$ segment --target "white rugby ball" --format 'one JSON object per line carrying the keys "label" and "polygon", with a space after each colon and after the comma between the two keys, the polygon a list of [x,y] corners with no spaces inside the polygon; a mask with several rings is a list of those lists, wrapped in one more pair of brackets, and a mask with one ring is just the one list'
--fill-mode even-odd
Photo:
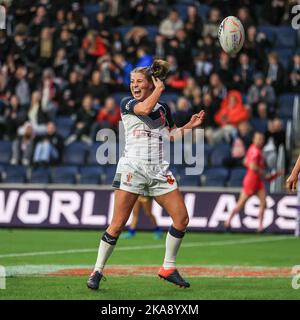
{"label": "white rugby ball", "polygon": [[223,50],[230,55],[233,55],[239,52],[244,44],[245,36],[244,28],[242,24],[239,19],[234,16],[227,16],[221,23],[219,27],[218,34],[219,41]]}

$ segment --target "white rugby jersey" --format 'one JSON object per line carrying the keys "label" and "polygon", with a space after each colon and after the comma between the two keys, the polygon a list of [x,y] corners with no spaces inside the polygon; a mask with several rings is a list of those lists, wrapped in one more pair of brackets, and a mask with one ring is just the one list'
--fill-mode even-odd
{"label": "white rugby jersey", "polygon": [[174,125],[170,110],[167,104],[162,102],[158,102],[149,115],[145,116],[135,114],[133,110],[135,105],[140,102],[132,97],[127,97],[122,99],[120,104],[121,110],[121,116],[125,130],[125,140],[124,157],[156,164],[162,163],[164,159],[163,150],[163,134],[166,128],[172,128]]}

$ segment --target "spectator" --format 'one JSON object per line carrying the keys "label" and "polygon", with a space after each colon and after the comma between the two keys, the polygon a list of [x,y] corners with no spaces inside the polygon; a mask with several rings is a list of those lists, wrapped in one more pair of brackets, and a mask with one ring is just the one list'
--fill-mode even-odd
{"label": "spectator", "polygon": [[175,9],[171,9],[167,17],[168,18],[163,19],[160,24],[159,27],[159,33],[164,36],[168,39],[171,39],[175,37],[176,31],[183,28],[184,26],[183,22],[178,13]]}
{"label": "spectator", "polygon": [[260,72],[255,74],[254,79],[254,84],[252,84],[248,91],[248,95],[247,100],[248,103],[251,107],[254,112],[256,112],[258,102],[264,102],[268,105],[268,109],[272,110],[274,107],[276,97],[275,94],[273,87],[265,83],[263,74]]}
{"label": "spectator", "polygon": [[64,27],[61,32],[59,38],[56,43],[56,51],[60,49],[61,48],[65,49],[67,59],[71,61],[73,61],[76,57],[77,50],[78,44],[75,37],[71,35],[70,31],[65,27]]}
{"label": "spectator", "polygon": [[78,109],[84,92],[84,88],[83,83],[80,79],[80,76],[78,72],[74,71],[72,71],[69,75],[69,79],[68,83],[62,92],[62,98],[59,104],[58,105],[58,114],[63,115],[75,115]]}
{"label": "spectator", "polygon": [[187,37],[186,33],[183,29],[179,29],[175,32],[175,36],[174,39],[170,40],[169,44],[168,53],[175,56],[178,63],[178,64],[180,71],[187,71],[191,70],[192,66],[192,48]]}
{"label": "spectator", "polygon": [[266,57],[266,50],[270,48],[270,44],[265,34],[261,32],[257,33],[257,31],[256,27],[252,25],[248,27],[245,38],[245,42],[243,46],[243,52],[247,53],[249,57],[251,62],[253,61],[255,64],[254,66],[256,70],[261,70],[264,68]]}
{"label": "spectator", "polygon": [[90,83],[87,88],[86,91],[86,93],[92,96],[96,101],[96,103],[101,104],[103,104],[105,99],[109,94],[108,86],[101,81],[101,72],[97,70],[95,70],[92,74]]}
{"label": "spectator", "polygon": [[96,112],[93,108],[93,97],[89,94],[85,95],[82,101],[82,106],[77,113],[76,118],[75,129],[73,133],[67,140],[64,145],[67,145],[75,141],[81,140],[87,143],[87,144],[91,144],[92,142],[91,138],[89,137],[91,132],[91,127],[96,117]]}
{"label": "spectator", "polygon": [[239,57],[239,60],[237,68],[235,73],[233,77],[234,87],[240,91],[244,94],[247,93],[248,90],[251,85],[254,73],[254,69],[252,65],[249,60],[249,56],[245,53],[241,53]]}
{"label": "spectator", "polygon": [[237,131],[236,135],[233,136],[230,143],[231,149],[231,154],[229,158],[224,159],[224,165],[231,168],[234,167],[240,167],[244,166],[243,161],[247,150],[251,144],[252,140],[252,133],[251,128],[248,122],[246,121],[242,121],[237,127]]}
{"label": "spectator", "polygon": [[232,87],[233,77],[233,70],[231,60],[229,55],[223,51],[221,51],[219,56],[219,60],[217,62],[215,67],[215,71],[220,77],[222,81],[227,88],[231,88]]}
{"label": "spectator", "polygon": [[220,10],[217,8],[215,7],[210,10],[208,20],[204,27],[202,36],[205,37],[206,35],[210,35],[211,36],[215,39],[217,39],[218,35],[219,26],[222,20],[222,16]]}
{"label": "spectator", "polygon": [[82,48],[84,49],[88,56],[92,58],[94,62],[96,58],[104,56],[107,52],[107,48],[105,43],[101,37],[94,31],[89,31],[86,36],[83,40],[82,44]]}
{"label": "spectator", "polygon": [[284,75],[284,70],[281,64],[278,60],[278,57],[276,52],[270,52],[268,55],[268,63],[265,69],[265,71],[266,83],[274,88],[277,94],[283,91],[285,82]]}
{"label": "spectator", "polygon": [[183,89],[183,93],[186,98],[191,99],[193,98],[193,94],[195,90],[200,89],[200,93],[201,91],[201,90],[199,86],[197,84],[194,78],[192,77],[188,77],[187,79],[187,83],[185,88]]}
{"label": "spectator", "polygon": [[167,52],[167,46],[165,37],[159,34],[158,33],[155,37],[152,50],[151,51],[156,58],[159,59],[165,59]]}
{"label": "spectator", "polygon": [[211,74],[209,80],[209,85],[207,85],[203,86],[203,91],[204,93],[208,92],[212,94],[213,100],[217,102],[215,103],[220,103],[222,99],[226,96],[227,92],[227,88],[226,87],[221,80],[219,75],[215,72]]}
{"label": "spectator", "polygon": [[116,103],[115,99],[111,97],[107,97],[103,106],[99,111],[96,120],[95,126],[92,131],[92,135],[93,139],[96,135],[95,133],[100,129],[104,128],[108,128],[112,129],[117,132],[118,130],[119,121],[121,120],[120,108]]}
{"label": "spectator", "polygon": [[203,24],[201,18],[198,14],[197,8],[195,5],[191,4],[187,6],[187,16],[184,23],[184,28],[187,33],[188,38],[190,43],[195,47],[201,37],[203,30]]}
{"label": "spectator", "polygon": [[64,48],[61,48],[57,50],[53,65],[53,66],[56,76],[62,79],[66,78],[68,74],[70,66],[67,58],[66,51]]}
{"label": "spectator", "polygon": [[210,62],[214,62],[220,51],[220,48],[216,46],[216,42],[217,43],[213,37],[209,34],[203,37],[203,41],[201,45],[201,50],[203,50],[205,54],[208,61]]}
{"label": "spectator", "polygon": [[52,33],[50,27],[46,27],[41,30],[40,40],[39,38],[39,44],[37,48],[37,58],[41,67],[49,67],[51,64],[54,54],[54,46]]}
{"label": "spectator", "polygon": [[54,75],[55,77],[53,70],[49,68],[44,70],[40,89],[41,91],[41,107],[43,111],[43,112],[47,113],[48,118],[50,118],[54,119],[56,114],[57,109],[56,98],[58,89],[56,84],[55,82]]}
{"label": "spectator", "polygon": [[9,100],[9,105],[6,107],[4,107],[4,131],[7,137],[7,138],[12,140],[16,138],[17,131],[20,125],[21,125],[25,122],[26,118],[26,113],[25,111],[21,109],[18,98],[16,95],[12,95]]}
{"label": "spectator", "polygon": [[174,121],[177,127],[181,127],[185,125],[190,119],[192,115],[192,110],[191,105],[187,98],[185,97],[179,97],[177,101],[176,108],[176,113],[173,115]]}
{"label": "spectator", "polygon": [[222,127],[229,125],[236,127],[240,122],[248,120],[249,116],[249,112],[243,104],[241,95],[239,91],[235,90],[230,90],[226,96],[223,100],[219,109],[215,116],[215,121]]}
{"label": "spectator", "polygon": [[135,54],[138,47],[148,47],[148,32],[145,28],[138,26],[134,26],[129,30],[125,36],[125,40],[127,43],[127,50],[126,50],[129,55],[134,55],[133,58],[135,58]]}
{"label": "spectator", "polygon": [[279,25],[283,18],[284,12],[285,14],[285,9],[286,1],[282,0],[271,0],[265,2],[265,6],[263,12],[264,12],[264,16],[267,22],[274,25]]}
{"label": "spectator", "polygon": [[22,164],[22,165],[26,166],[30,165],[32,158],[34,143],[34,133],[32,125],[28,122],[27,122],[23,125],[24,126],[19,128],[18,133],[18,137],[13,141],[12,148],[12,153],[11,164],[14,165]]}
{"label": "spectator", "polygon": [[59,163],[61,159],[63,147],[63,139],[56,131],[56,125],[52,122],[47,122],[47,131],[45,135],[41,135],[36,138],[34,151],[33,156],[33,164],[36,166],[45,166],[54,165]]}
{"label": "spectator", "polygon": [[211,73],[213,69],[213,66],[211,62],[209,62],[206,56],[205,51],[201,50],[200,50],[194,59],[194,76],[196,77],[197,81],[200,85],[204,85],[208,80]]}
{"label": "spectator", "polygon": [[245,30],[246,32],[248,28],[248,27],[255,24],[253,19],[250,14],[249,9],[246,7],[242,7],[238,9],[237,17],[239,18]]}
{"label": "spectator", "polygon": [[46,112],[43,111],[41,104],[41,95],[39,91],[34,91],[32,94],[30,107],[27,116],[29,121],[32,126],[34,131],[37,135],[41,135],[45,133],[46,131],[46,125],[48,121],[48,117]]}
{"label": "spectator", "polygon": [[112,52],[115,53],[124,53],[125,49],[125,45],[122,38],[121,34],[118,32],[114,32],[112,36],[111,47]]}
{"label": "spectator", "polygon": [[150,66],[152,64],[153,60],[152,55],[148,53],[146,47],[139,47],[137,51],[137,62],[135,67],[143,67]]}
{"label": "spectator", "polygon": [[42,29],[49,26],[50,25],[46,10],[43,6],[39,6],[36,11],[35,15],[32,20],[33,21],[29,24],[29,28],[28,32],[30,36],[33,40],[37,41]]}
{"label": "spectator", "polygon": [[107,38],[110,36],[111,28],[111,22],[109,16],[107,16],[105,12],[101,11],[96,15],[96,21],[91,25],[92,29],[96,30],[102,37]]}
{"label": "spectator", "polygon": [[127,60],[125,58],[123,54],[119,53],[114,55],[114,61],[118,67],[119,78],[120,78],[122,84],[126,87],[128,87],[130,83],[130,74],[133,69],[133,67],[131,63]]}
{"label": "spectator", "polygon": [[214,133],[217,127],[217,125],[214,119],[215,118],[215,114],[218,108],[213,102],[213,99],[211,94],[206,92],[203,96],[203,107],[202,107],[205,112],[204,129],[206,141],[210,144],[214,144]]}
{"label": "spectator", "polygon": [[29,106],[30,100],[30,93],[31,95],[29,84],[27,79],[26,78],[27,72],[27,68],[23,65],[18,67],[15,73],[15,78],[13,78],[9,81],[7,90],[11,93],[16,95],[19,101],[21,107],[26,108]]}
{"label": "spectator", "polygon": [[267,119],[268,117],[268,108],[266,103],[264,102],[259,102],[257,106],[257,112],[258,118],[263,119]]}
{"label": "spectator", "polygon": [[289,74],[288,86],[288,90],[295,93],[299,93],[300,91],[300,53],[298,53],[293,56],[293,62],[289,69],[288,76]]}

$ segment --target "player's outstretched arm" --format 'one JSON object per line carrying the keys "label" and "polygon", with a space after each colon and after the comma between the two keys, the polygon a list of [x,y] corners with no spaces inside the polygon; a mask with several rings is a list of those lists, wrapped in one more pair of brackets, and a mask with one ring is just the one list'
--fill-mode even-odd
{"label": "player's outstretched arm", "polygon": [[205,113],[202,109],[199,113],[193,115],[188,123],[182,127],[179,128],[175,126],[171,129],[170,134],[170,140],[173,141],[185,134],[185,132],[188,132],[188,129],[192,129],[198,127],[203,123],[205,117]]}
{"label": "player's outstretched arm", "polygon": [[299,156],[293,169],[290,175],[286,181],[286,186],[287,190],[291,191],[295,191],[297,188],[298,176],[300,172],[300,156]]}

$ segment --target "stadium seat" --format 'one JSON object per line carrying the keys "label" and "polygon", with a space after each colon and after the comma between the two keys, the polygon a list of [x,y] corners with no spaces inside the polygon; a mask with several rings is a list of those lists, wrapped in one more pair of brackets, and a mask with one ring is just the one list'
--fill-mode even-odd
{"label": "stadium seat", "polygon": [[250,123],[252,127],[253,127],[255,131],[258,131],[264,133],[267,131],[268,120],[266,119],[256,118],[252,118],[251,120],[250,118]]}
{"label": "stadium seat", "polygon": [[179,186],[196,186],[194,187],[200,186],[200,179],[199,175],[191,175],[181,174],[178,180],[179,180],[178,182]]}
{"label": "stadium seat", "polygon": [[228,186],[231,187],[240,187],[242,186],[242,182],[244,177],[246,173],[246,168],[242,167],[238,168],[235,168],[231,169],[230,174],[230,176],[228,182]]}
{"label": "stadium seat", "polygon": [[65,147],[63,154],[63,162],[64,164],[73,165],[84,165],[86,161],[86,159],[88,147],[85,143],[81,142],[74,142],[69,145]]}
{"label": "stadium seat", "polygon": [[75,184],[76,182],[76,176],[78,172],[78,171],[77,167],[73,166],[59,166],[51,168],[51,181],[52,183],[61,184]]}
{"label": "stadium seat", "polygon": [[275,43],[276,37],[276,28],[272,26],[265,25],[263,26],[259,26],[257,30],[258,34],[260,32],[264,33],[269,41],[273,44]]}
{"label": "stadium seat", "polygon": [[6,166],[4,171],[2,174],[2,181],[5,183],[25,183],[26,181],[26,167],[19,165],[10,165]]}
{"label": "stadium seat", "polygon": [[[195,161],[196,152],[196,148],[203,147],[203,145],[198,145],[194,143],[192,144],[186,144],[188,143],[184,144],[184,153],[183,158],[184,162],[188,165],[194,166],[196,164],[192,162]],[[208,162],[210,150],[209,146],[206,144],[204,144],[204,150],[199,150],[198,153],[200,152],[200,155],[205,157],[202,159],[197,159],[197,163],[203,167],[204,167],[208,166]]]}
{"label": "stadium seat", "polygon": [[285,69],[287,70],[291,61],[292,57],[294,53],[294,50],[290,48],[276,48],[274,51],[277,53],[279,60]]}
{"label": "stadium seat", "polygon": [[116,171],[117,166],[115,165],[106,165],[105,167],[104,165],[104,170],[105,176],[104,174],[103,184],[111,185],[113,181]]}
{"label": "stadium seat", "polygon": [[114,32],[116,32],[120,33],[125,42],[126,42],[126,41],[125,37],[129,30],[132,29],[133,26],[132,25],[128,25],[126,26],[122,26],[114,28]]}
{"label": "stadium seat", "polygon": [[96,156],[97,154],[97,150],[101,143],[102,142],[96,142],[98,143],[94,143],[88,150],[87,163],[89,165],[95,165],[93,166],[99,165],[99,162],[98,164]]}
{"label": "stadium seat", "polygon": [[59,134],[65,139],[69,136],[71,132],[74,125],[74,120],[70,117],[62,116],[58,116],[55,121],[57,129],[57,133]]}
{"label": "stadium seat", "polygon": [[285,119],[292,119],[293,115],[293,108],[295,95],[291,94],[281,94],[278,101],[279,107],[279,116]]}
{"label": "stadium seat", "polygon": [[102,175],[104,174],[104,170],[103,167],[99,166],[86,166],[80,168],[80,174],[79,183],[82,184],[101,184],[102,182]]}
{"label": "stadium seat", "polygon": [[278,48],[295,48],[297,45],[297,32],[292,27],[286,26],[276,27],[276,37],[275,46]]}
{"label": "stadium seat", "polygon": [[228,177],[228,170],[225,168],[210,168],[212,169],[207,169],[204,174],[205,178],[205,186],[215,186],[224,187]]}
{"label": "stadium seat", "polygon": [[175,93],[163,93],[161,96],[160,101],[167,103],[173,102],[175,103],[179,97],[179,95]]}
{"label": "stadium seat", "polygon": [[118,92],[113,94],[113,98],[114,98],[118,106],[119,105],[120,105],[121,100],[126,97],[130,96],[130,93],[128,92]]}
{"label": "stadium seat", "polygon": [[211,9],[211,7],[209,5],[201,4],[200,5],[198,8],[198,13],[204,22],[207,20],[207,16],[209,12]]}
{"label": "stadium seat", "polygon": [[39,168],[32,170],[29,180],[30,183],[34,183],[47,184],[50,182],[50,173],[49,169],[45,168]]}
{"label": "stadium seat", "polygon": [[211,150],[210,160],[211,166],[215,167],[219,167],[223,166],[224,159],[229,157],[230,155],[230,148],[229,144],[218,144],[214,146],[212,152]]}
{"label": "stadium seat", "polygon": [[10,163],[11,155],[12,143],[11,141],[1,140],[0,143],[0,163],[4,164],[8,164]]}
{"label": "stadium seat", "polygon": [[154,41],[156,36],[158,33],[158,26],[156,25],[147,25],[143,27],[148,31],[148,39],[152,42]]}

